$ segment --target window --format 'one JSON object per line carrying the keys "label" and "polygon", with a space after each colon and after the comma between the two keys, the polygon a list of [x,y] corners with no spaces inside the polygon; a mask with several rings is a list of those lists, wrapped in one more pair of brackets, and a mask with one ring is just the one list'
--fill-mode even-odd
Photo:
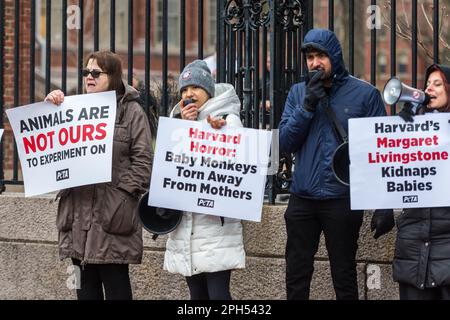
{"label": "window", "polygon": [[387,58],[385,54],[383,53],[379,53],[377,58],[378,68],[378,73],[381,74],[386,74],[387,70]]}
{"label": "window", "polygon": [[398,72],[399,73],[403,74],[408,72],[408,54],[404,52],[398,56],[397,64]]}
{"label": "window", "polygon": [[[178,0],[168,0],[168,38],[167,40],[169,49],[179,49],[180,37],[179,27],[180,21],[180,9]],[[156,44],[161,44],[163,41],[163,0],[158,0],[156,3],[156,23],[155,27],[156,39]]]}

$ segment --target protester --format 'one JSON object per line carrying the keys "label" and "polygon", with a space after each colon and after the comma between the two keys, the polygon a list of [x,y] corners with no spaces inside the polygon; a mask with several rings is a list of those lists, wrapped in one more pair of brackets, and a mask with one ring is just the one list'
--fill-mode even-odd
{"label": "protester", "polygon": [[[404,209],[402,213],[397,220],[397,228],[398,228],[393,266],[393,279],[399,283],[400,300],[450,300],[450,207],[434,207],[432,208],[416,208]],[[418,106],[416,114],[444,112],[450,112],[450,67],[442,65],[433,64],[427,68],[425,78],[425,92],[430,98],[425,104]],[[414,106],[408,102],[399,114],[405,121],[414,121]]]}
{"label": "protester", "polygon": [[[175,231],[169,234],[165,252],[164,269],[172,273],[177,273],[185,276],[192,300],[231,300],[230,285],[231,269],[245,268],[245,256],[242,226],[240,220],[196,213],[184,212],[180,224]],[[179,87],[183,99],[172,110],[171,116],[193,121],[208,122],[214,129],[219,129],[226,125],[228,127],[243,127],[239,116],[240,102],[232,85],[228,84],[215,84],[210,71],[205,62],[200,60],[196,60],[185,67],[179,78]]]}
{"label": "protester", "polygon": [[[85,93],[93,93],[114,90],[118,99],[113,141],[112,182],[78,187],[62,190],[57,196],[60,200],[58,208],[57,225],[59,232],[59,253],[61,259],[71,258],[74,265],[81,267],[81,280],[80,289],[77,289],[77,297],[81,300],[104,299],[133,299],[129,275],[129,264],[141,264],[143,251],[142,228],[135,210],[138,203],[139,196],[148,189],[152,160],[151,135],[148,121],[142,108],[138,103],[139,93],[122,80],[122,62],[116,54],[106,51],[92,53],[88,56],[86,66],[83,72]],[[58,89],[47,95],[46,100],[58,105],[64,102],[64,93]]]}
{"label": "protester", "polygon": [[[280,124],[280,152],[295,153],[295,165],[290,198],[285,216],[287,234],[286,255],[286,286],[288,299],[308,299],[314,267],[314,257],[317,252],[321,233],[324,232],[326,247],[329,255],[332,279],[337,299],[358,299],[358,289],[355,257],[357,253],[359,232],[363,217],[363,211],[354,211],[350,210],[349,187],[339,182],[332,170],[332,156],[340,143],[334,124],[325,110],[330,107],[343,129],[348,132],[348,119],[386,115],[385,106],[377,89],[371,85],[350,75],[345,68],[341,46],[336,36],[331,30],[313,29],[306,34],[302,48],[308,70],[317,72],[312,76],[307,75],[307,81],[294,85],[290,90]],[[392,210],[377,211],[374,217],[384,213],[392,218],[391,226],[381,226],[376,222],[375,227],[393,228]],[[377,230],[376,237],[384,232]]]}

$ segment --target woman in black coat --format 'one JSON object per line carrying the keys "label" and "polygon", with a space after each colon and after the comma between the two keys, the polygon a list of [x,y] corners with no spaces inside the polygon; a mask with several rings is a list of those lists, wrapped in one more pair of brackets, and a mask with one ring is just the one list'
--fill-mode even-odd
{"label": "woman in black coat", "polygon": [[[433,208],[418,208],[404,209],[397,221],[398,229],[393,267],[393,277],[399,284],[400,300],[450,300],[450,207],[435,207]],[[450,67],[434,64],[426,69],[425,86],[425,91],[430,98],[427,104],[418,108],[416,114],[423,114],[429,112],[450,112]],[[405,105],[400,114],[404,120],[411,121],[413,113],[410,105]],[[444,191],[440,196],[446,196]]]}

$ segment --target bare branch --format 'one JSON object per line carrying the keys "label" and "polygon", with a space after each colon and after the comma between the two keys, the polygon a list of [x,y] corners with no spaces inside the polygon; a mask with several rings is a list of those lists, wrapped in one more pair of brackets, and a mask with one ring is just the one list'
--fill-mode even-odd
{"label": "bare branch", "polygon": [[433,26],[425,10],[424,5],[425,4],[421,4],[422,11],[427,22],[431,30],[433,31]]}
{"label": "bare branch", "polygon": [[[422,50],[428,58],[433,59],[433,54],[431,45],[433,40],[426,31],[428,29],[432,33],[434,32],[433,23],[429,12],[430,4],[422,3],[419,12],[423,14],[426,29],[422,28],[420,19],[417,20],[417,44]],[[404,0],[402,0],[402,9],[401,14],[397,20],[395,28],[396,30],[396,36],[407,41],[412,41],[412,25],[408,19],[408,13],[406,12]],[[439,31],[438,36],[440,47],[447,50],[450,50],[450,44],[446,38],[444,32],[448,29],[446,25],[448,21],[447,6],[442,6],[440,11],[440,22],[438,28]],[[382,10],[382,17],[385,22],[382,24],[389,30],[391,30],[390,16],[389,13],[391,9],[391,1],[385,0],[383,5],[386,10]],[[444,58],[450,62],[450,56],[444,56]]]}

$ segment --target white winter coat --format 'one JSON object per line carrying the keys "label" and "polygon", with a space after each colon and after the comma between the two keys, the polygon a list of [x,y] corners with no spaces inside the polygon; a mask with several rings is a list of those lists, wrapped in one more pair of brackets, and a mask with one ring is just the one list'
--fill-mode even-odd
{"label": "white winter coat", "polygon": [[[188,212],[184,212],[180,225],[169,236],[167,242],[164,263],[164,269],[172,273],[178,273],[184,276],[189,276],[206,272],[214,272],[241,268],[245,268],[245,256],[242,225],[240,220],[225,217],[223,226],[219,216],[200,214]],[[199,110],[198,121],[205,121],[208,115],[219,117],[226,114],[227,126],[242,127],[239,114],[240,108],[240,102],[232,85],[228,84],[215,84],[215,97],[208,100]],[[171,116],[181,111],[178,104],[172,111]]]}

